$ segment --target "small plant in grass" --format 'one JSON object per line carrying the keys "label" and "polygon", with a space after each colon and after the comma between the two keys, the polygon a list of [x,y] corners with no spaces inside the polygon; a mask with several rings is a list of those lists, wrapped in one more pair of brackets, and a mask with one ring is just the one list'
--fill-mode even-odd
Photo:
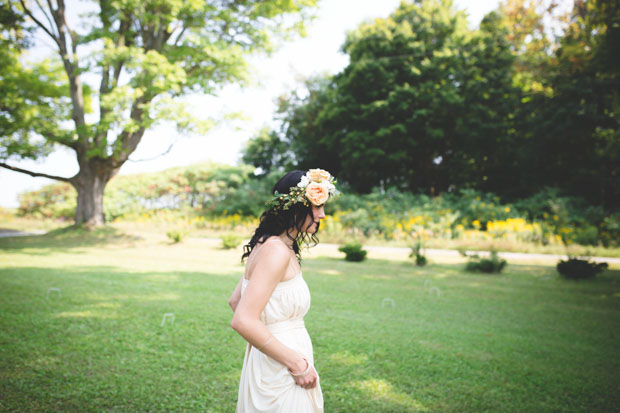
{"label": "small plant in grass", "polygon": [[427,259],[425,255],[423,254],[422,249],[422,244],[419,238],[417,242],[411,249],[412,250],[409,256],[411,258],[415,257],[415,262],[417,266],[425,266],[427,263]]}
{"label": "small plant in grass", "polygon": [[604,262],[600,263],[592,262],[588,259],[582,259],[578,257],[573,257],[569,256],[567,260],[560,260],[556,266],[556,268],[560,275],[567,279],[586,279],[593,278],[598,274],[608,268],[608,264]]}
{"label": "small plant in grass", "polygon": [[366,259],[367,251],[363,249],[362,244],[358,242],[351,242],[339,247],[339,251],[345,253],[345,260],[348,261],[358,262],[362,261]]}
{"label": "small plant in grass", "polygon": [[492,250],[489,258],[482,258],[477,254],[469,255],[465,253],[461,253],[469,259],[466,265],[466,270],[472,272],[496,273],[500,273],[505,267],[507,263],[506,260],[499,258],[499,257],[496,251]]}
{"label": "small plant in grass", "polygon": [[584,257],[571,256],[568,252],[568,247],[573,241],[563,235],[562,240],[567,252],[567,260],[560,260],[556,266],[556,270],[560,273],[561,276],[567,279],[572,279],[576,280],[581,279],[588,279],[593,278],[608,267],[607,263],[601,263],[591,262],[588,256],[588,252]]}
{"label": "small plant in grass", "polygon": [[242,241],[242,237],[239,236],[234,234],[225,234],[221,236],[220,237],[220,238],[222,242],[222,247],[225,249],[233,249],[239,246],[239,245]]}
{"label": "small plant in grass", "polygon": [[181,243],[187,234],[187,231],[180,229],[176,228],[178,229],[174,229],[167,231],[166,236],[174,243]]}

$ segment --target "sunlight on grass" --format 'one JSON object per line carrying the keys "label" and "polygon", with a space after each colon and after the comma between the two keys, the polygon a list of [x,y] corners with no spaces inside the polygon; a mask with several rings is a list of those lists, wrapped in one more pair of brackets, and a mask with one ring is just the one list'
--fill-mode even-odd
{"label": "sunlight on grass", "polygon": [[180,296],[179,294],[171,293],[161,293],[139,294],[121,294],[103,295],[95,293],[87,293],[84,298],[95,300],[120,300],[143,301],[166,301],[179,300]]}
{"label": "sunlight on grass", "polygon": [[322,274],[329,275],[342,275],[342,272],[337,270],[331,270],[327,269],[329,270],[324,270],[318,271]]}
{"label": "sunlight on grass", "polygon": [[393,385],[385,380],[379,379],[368,379],[370,380],[354,381],[349,384],[355,388],[363,392],[368,397],[375,400],[379,400],[397,404],[404,408],[415,409],[412,411],[429,411],[426,407],[405,393],[399,392],[394,389]]}
{"label": "sunlight on grass", "polygon": [[99,303],[90,305],[91,307],[100,308],[117,308],[121,307],[121,304],[119,303],[107,302],[101,302],[103,303]]}
{"label": "sunlight on grass", "polygon": [[354,355],[346,351],[344,352],[334,353],[329,356],[329,359],[335,362],[346,366],[359,365],[368,361],[368,356],[365,354],[360,354]]}
{"label": "sunlight on grass", "polygon": [[144,276],[143,279],[147,281],[162,282],[174,282],[179,281],[179,276],[177,275],[165,274],[150,274]]}
{"label": "sunlight on grass", "polygon": [[89,318],[110,319],[115,319],[120,318],[118,314],[111,314],[99,312],[95,312],[90,310],[83,310],[85,311],[62,312],[55,315],[55,317],[60,318]]}

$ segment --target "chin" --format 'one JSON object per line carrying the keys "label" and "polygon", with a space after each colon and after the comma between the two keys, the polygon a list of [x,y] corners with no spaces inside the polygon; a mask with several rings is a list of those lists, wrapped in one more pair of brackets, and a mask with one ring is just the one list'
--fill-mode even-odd
{"label": "chin", "polygon": [[314,234],[319,231],[318,230],[320,225],[321,224],[317,223],[309,226],[305,232],[309,234]]}

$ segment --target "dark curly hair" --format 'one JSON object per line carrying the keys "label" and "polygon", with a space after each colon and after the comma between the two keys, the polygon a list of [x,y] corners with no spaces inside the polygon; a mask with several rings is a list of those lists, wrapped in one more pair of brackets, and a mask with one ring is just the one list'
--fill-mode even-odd
{"label": "dark curly hair", "polygon": [[[303,226],[308,216],[314,218],[312,206],[307,206],[300,202],[292,205],[289,209],[285,210],[281,208],[271,207],[263,212],[260,218],[259,225],[256,229],[248,244],[243,247],[244,252],[241,258],[242,262],[246,259],[257,244],[261,244],[271,236],[278,236],[283,233],[286,233],[289,239],[293,240],[292,247],[298,260],[301,263],[300,244],[316,245],[319,239],[313,234],[309,234],[305,232]],[[281,194],[289,193],[291,187],[295,187],[300,181],[302,176],[306,174],[306,171],[297,170],[293,170],[282,177],[274,186],[272,190],[275,196],[276,191]],[[292,237],[289,231],[292,228],[297,228],[297,233],[296,237]],[[317,223],[317,232],[319,228]]]}

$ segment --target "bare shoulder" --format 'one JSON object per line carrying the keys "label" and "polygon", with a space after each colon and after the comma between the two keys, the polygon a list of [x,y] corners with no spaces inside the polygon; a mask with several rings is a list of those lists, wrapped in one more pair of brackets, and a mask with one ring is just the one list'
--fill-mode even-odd
{"label": "bare shoulder", "polygon": [[282,261],[287,264],[290,259],[291,251],[289,247],[276,237],[270,237],[265,241],[263,246],[259,252],[260,257],[256,257],[262,260],[266,259],[273,262],[277,262]]}
{"label": "bare shoulder", "polygon": [[254,273],[268,273],[279,280],[283,278],[291,258],[291,251],[281,240],[276,237],[270,237],[269,239],[265,240],[259,251],[258,250],[254,262],[255,260],[251,273],[252,277]]}

